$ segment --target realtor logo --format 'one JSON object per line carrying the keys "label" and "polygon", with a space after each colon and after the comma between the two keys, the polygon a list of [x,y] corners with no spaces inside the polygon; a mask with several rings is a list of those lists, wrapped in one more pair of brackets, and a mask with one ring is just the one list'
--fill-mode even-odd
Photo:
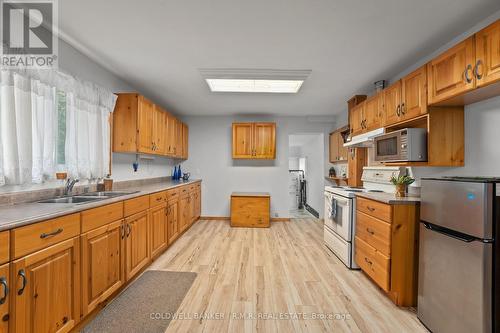
{"label": "realtor logo", "polygon": [[2,50],[0,58],[0,64],[2,67],[15,68],[42,68],[44,69],[57,67],[57,53],[58,39],[54,31],[54,27],[57,27],[57,5],[56,0],[33,0],[29,1],[11,0],[0,0],[1,16],[2,21],[1,28],[1,46]]}

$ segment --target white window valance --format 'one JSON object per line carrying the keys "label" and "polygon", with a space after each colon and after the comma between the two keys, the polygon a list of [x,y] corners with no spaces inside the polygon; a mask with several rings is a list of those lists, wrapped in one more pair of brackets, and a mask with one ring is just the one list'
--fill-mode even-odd
{"label": "white window valance", "polygon": [[7,184],[13,185],[42,182],[54,178],[56,171],[67,171],[69,176],[84,179],[102,178],[109,172],[110,154],[110,129],[109,116],[116,102],[116,96],[110,91],[92,83],[55,70],[0,70],[0,185]]}

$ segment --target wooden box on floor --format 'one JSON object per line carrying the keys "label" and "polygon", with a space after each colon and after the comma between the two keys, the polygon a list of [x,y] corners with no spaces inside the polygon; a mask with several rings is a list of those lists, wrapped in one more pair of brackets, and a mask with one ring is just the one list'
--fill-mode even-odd
{"label": "wooden box on floor", "polygon": [[231,198],[231,227],[270,227],[270,195],[267,193],[232,193]]}

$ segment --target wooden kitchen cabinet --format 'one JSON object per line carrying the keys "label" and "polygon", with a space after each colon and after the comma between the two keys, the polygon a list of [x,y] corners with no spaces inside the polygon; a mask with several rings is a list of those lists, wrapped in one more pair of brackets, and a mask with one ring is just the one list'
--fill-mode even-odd
{"label": "wooden kitchen cabinet", "polygon": [[474,67],[475,62],[474,43],[474,36],[471,36],[462,42],[454,46],[429,62],[427,66],[428,78],[428,104],[434,104],[467,92],[475,88]]}
{"label": "wooden kitchen cabinet", "polygon": [[81,272],[82,294],[82,314],[86,315],[93,311],[98,305],[107,299],[125,283],[124,272],[125,257],[124,250],[124,241],[125,233],[123,220],[118,220],[99,228],[86,233],[81,236],[82,269]]}
{"label": "wooden kitchen cabinet", "polygon": [[180,233],[179,224],[178,204],[180,203],[175,199],[168,202],[167,205],[166,215],[168,228],[167,226],[168,243],[169,245],[173,243],[178,237]]}
{"label": "wooden kitchen cabinet", "polygon": [[113,152],[134,153],[152,154],[178,158],[183,158],[182,147],[187,138],[183,136],[183,129],[179,120],[141,95],[134,93],[119,93],[118,97],[113,115],[113,138],[112,142]]}
{"label": "wooden kitchen cabinet", "polygon": [[184,159],[188,159],[189,153],[188,145],[189,139],[188,140],[189,134],[189,130],[188,126],[184,123],[182,123],[182,158]]}
{"label": "wooden kitchen cabinet", "polygon": [[367,165],[368,158],[367,153],[367,148],[349,148],[348,155],[348,186],[355,187],[362,187],[363,185],[361,178],[362,177],[363,167]]}
{"label": "wooden kitchen cabinet", "polygon": [[350,110],[349,111],[349,124],[351,132],[351,136],[353,136],[358,135],[362,133],[364,129],[363,122],[364,118],[363,117],[363,109],[365,105],[365,102],[361,102],[361,103],[355,106]]}
{"label": "wooden kitchen cabinet", "polygon": [[257,227],[262,228],[270,226],[270,202],[271,198],[269,193],[232,193],[231,198],[231,227]]}
{"label": "wooden kitchen cabinet", "polygon": [[357,220],[355,242],[355,260],[362,270],[384,291],[394,303],[400,306],[415,306],[417,298],[418,238],[419,216],[419,205],[415,203],[405,204],[389,204],[358,196],[356,216]]}
{"label": "wooden kitchen cabinet", "polygon": [[330,133],[329,140],[329,159],[330,163],[347,162],[348,149],[343,146],[344,140],[342,134],[343,129]]}
{"label": "wooden kitchen cabinet", "polygon": [[276,156],[276,123],[233,123],[232,127],[233,131],[232,140],[232,155],[234,159],[274,159]]}
{"label": "wooden kitchen cabinet", "polygon": [[427,113],[427,73],[426,66],[423,66],[401,79],[401,116],[402,120],[411,119]]}
{"label": "wooden kitchen cabinet", "polygon": [[190,196],[190,193],[180,197],[179,202],[179,232],[181,233],[185,231],[191,223],[192,215],[191,195]]}
{"label": "wooden kitchen cabinet", "polygon": [[499,20],[479,32],[475,36],[475,43],[476,61],[474,71],[477,87],[482,87],[495,82],[500,81],[500,20]]}
{"label": "wooden kitchen cabinet", "polygon": [[10,268],[10,264],[0,265],[0,332],[5,333],[9,332],[9,321],[8,319],[10,315],[9,309],[10,303],[10,296],[9,291],[12,287],[11,282]]}
{"label": "wooden kitchen cabinet", "polygon": [[151,257],[153,258],[162,253],[166,247],[168,243],[168,236],[167,217],[166,210],[167,205],[168,204],[164,203],[160,205],[150,209],[150,223],[151,245]]}
{"label": "wooden kitchen cabinet", "polygon": [[148,241],[149,237],[149,216],[148,211],[144,211],[125,219],[125,277],[127,281],[134,277],[137,273],[149,263],[150,259],[150,254]]}
{"label": "wooden kitchen cabinet", "polygon": [[384,125],[388,125],[396,123],[401,121],[401,92],[402,94],[401,85],[401,80],[398,80],[387,88],[383,90],[384,98]]}
{"label": "wooden kitchen cabinet", "polygon": [[80,249],[79,238],[75,237],[26,256],[13,262],[11,266],[12,276],[10,327],[11,332],[21,333],[48,332],[68,332],[80,319]]}
{"label": "wooden kitchen cabinet", "polygon": [[383,93],[379,93],[375,95],[368,98],[365,102],[362,115],[363,115],[362,119],[364,131],[370,131],[382,127],[383,102]]}

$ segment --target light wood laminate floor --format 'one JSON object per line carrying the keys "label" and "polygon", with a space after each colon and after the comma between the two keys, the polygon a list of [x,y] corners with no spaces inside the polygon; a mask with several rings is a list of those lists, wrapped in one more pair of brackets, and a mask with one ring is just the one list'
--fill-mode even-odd
{"label": "light wood laminate floor", "polygon": [[184,318],[173,319],[166,333],[181,332],[383,332],[428,332],[418,320],[414,311],[397,307],[360,271],[350,271],[332,254],[323,246],[323,226],[320,219],[295,219],[290,222],[274,222],[269,229],[243,228],[231,228],[228,221],[199,221],[159,258],[153,264],[150,269],[197,272],[198,276],[176,314]]}

